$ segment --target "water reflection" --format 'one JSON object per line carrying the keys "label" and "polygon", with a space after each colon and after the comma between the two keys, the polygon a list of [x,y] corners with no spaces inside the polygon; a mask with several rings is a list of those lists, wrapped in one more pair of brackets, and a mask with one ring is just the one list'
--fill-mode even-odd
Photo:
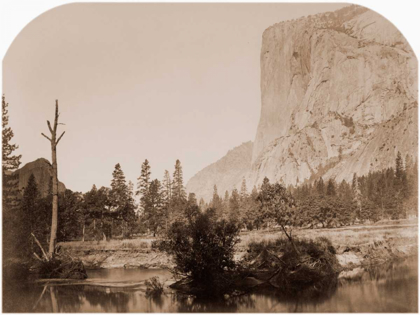
{"label": "water reflection", "polygon": [[[257,293],[242,295],[228,299],[212,300],[198,299],[191,296],[181,295],[174,292],[157,297],[147,298],[144,293],[144,289],[137,287],[118,287],[83,285],[39,286],[26,286],[4,289],[4,311],[23,312],[64,312],[68,313],[81,312],[238,312],[416,312],[418,307],[417,294],[417,259],[412,259],[396,264],[384,265],[378,268],[370,268],[359,281],[349,282],[335,286],[326,294],[311,297],[303,296],[287,297],[277,294],[272,290],[262,290]],[[160,271],[128,270],[101,270],[95,271],[92,278],[100,279],[112,282],[121,279],[125,281],[132,279],[136,280],[149,278],[157,274],[166,277],[170,276],[167,271]]]}

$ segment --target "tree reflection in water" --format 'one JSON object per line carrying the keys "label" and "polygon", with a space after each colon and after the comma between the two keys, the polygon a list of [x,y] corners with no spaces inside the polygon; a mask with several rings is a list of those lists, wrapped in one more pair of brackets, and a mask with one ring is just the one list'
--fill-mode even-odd
{"label": "tree reflection in water", "polygon": [[352,281],[333,285],[323,292],[308,292],[295,296],[280,295],[276,290],[271,287],[261,288],[249,294],[223,299],[201,299],[172,292],[155,298],[146,298],[144,290],[140,287],[111,287],[80,285],[59,285],[53,286],[49,284],[43,293],[45,285],[23,284],[8,285],[3,287],[3,312],[64,312],[68,313],[85,312],[158,312],[162,313],[171,312],[341,312],[410,312],[416,311],[418,306],[417,295],[417,258],[394,264],[381,265],[377,268],[370,268],[363,276],[361,281]]}

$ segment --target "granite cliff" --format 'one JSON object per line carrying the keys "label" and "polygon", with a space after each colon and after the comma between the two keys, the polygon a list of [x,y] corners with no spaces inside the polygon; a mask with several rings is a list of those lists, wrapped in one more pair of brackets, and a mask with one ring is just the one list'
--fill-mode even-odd
{"label": "granite cliff", "polygon": [[[246,177],[248,187],[260,184],[265,176],[272,180],[294,185],[323,176],[324,179],[334,178],[338,181],[351,179],[354,172],[360,175],[394,165],[397,152],[417,158],[418,139],[417,60],[411,48],[401,33],[388,20],[371,10],[358,6],[350,6],[339,10],[275,24],[264,31],[260,58],[261,68],[261,114],[253,147],[251,167],[241,175]],[[195,184],[188,187],[193,192],[207,180],[203,178],[199,185],[193,177]],[[226,185],[222,175],[219,174],[220,184]]]}
{"label": "granite cliff", "polygon": [[199,172],[188,181],[186,188],[188,192],[194,192],[198,198],[202,198],[206,201],[211,200],[213,193],[214,185],[217,185],[219,195],[223,195],[226,190],[231,191],[235,186],[239,190],[241,182],[244,176],[251,168],[252,153],[253,147],[253,143],[249,141],[231,150],[222,158],[216,162],[208,166]]}
{"label": "granite cliff", "polygon": [[[39,191],[42,197],[44,197],[48,195],[51,179],[52,181],[52,166],[49,161],[44,158],[40,158],[32,162],[27,163],[21,168],[17,170],[13,173],[19,180],[19,190],[23,191],[27,184],[32,173],[33,174]],[[65,192],[66,188],[63,183],[59,182],[58,187],[59,193]]]}

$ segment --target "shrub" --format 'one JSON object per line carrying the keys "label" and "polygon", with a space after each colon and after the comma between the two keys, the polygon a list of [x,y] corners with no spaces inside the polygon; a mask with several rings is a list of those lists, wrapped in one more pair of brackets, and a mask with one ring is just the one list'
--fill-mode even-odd
{"label": "shrub", "polygon": [[162,282],[161,283],[158,277],[153,277],[148,280],[145,281],[146,287],[147,287],[146,292],[146,296],[149,297],[158,297],[162,295],[164,291],[164,286]]}
{"label": "shrub", "polygon": [[340,269],[340,266],[335,256],[336,252],[330,241],[326,237],[321,237],[314,240],[296,239],[294,241],[299,253],[298,255],[288,240],[284,238],[267,242],[253,243],[249,245],[247,260],[251,262],[251,267],[261,271],[261,268],[271,270],[272,274],[269,278],[271,284],[284,294],[292,295],[303,294],[306,296],[317,295],[321,295],[334,288],[337,282],[337,276]]}
{"label": "shrub", "polygon": [[236,266],[233,259],[234,253],[234,247],[239,240],[239,227],[232,222],[224,220],[218,220],[213,211],[209,210],[202,213],[196,213],[185,222],[178,221],[173,223],[169,229],[166,240],[159,245],[160,248],[172,254],[176,265],[175,272],[191,279],[196,287],[207,292],[221,292],[230,285]]}

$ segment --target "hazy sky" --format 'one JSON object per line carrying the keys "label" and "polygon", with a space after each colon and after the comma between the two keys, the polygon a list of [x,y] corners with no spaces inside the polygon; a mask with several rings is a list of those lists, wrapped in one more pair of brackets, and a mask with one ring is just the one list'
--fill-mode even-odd
{"label": "hazy sky", "polygon": [[176,158],[180,160],[183,166],[185,184],[196,172],[225,155],[230,149],[254,138],[260,114],[260,53],[262,33],[269,26],[281,21],[341,8],[344,4],[73,4],[61,6],[43,14],[28,24],[16,38],[3,60],[3,91],[9,104],[10,124],[15,134],[14,141],[18,144],[23,164],[41,157],[51,160],[50,144],[40,133],[49,134],[46,119],[53,119],[55,98],[59,100],[61,122],[67,125],[58,127],[66,132],[58,147],[59,178],[69,189],[86,192],[93,184],[109,186],[115,164],[120,163],[127,178],[135,183],[140,173],[141,163],[147,158],[151,164],[153,178],[162,179],[165,168],[172,174]]}

